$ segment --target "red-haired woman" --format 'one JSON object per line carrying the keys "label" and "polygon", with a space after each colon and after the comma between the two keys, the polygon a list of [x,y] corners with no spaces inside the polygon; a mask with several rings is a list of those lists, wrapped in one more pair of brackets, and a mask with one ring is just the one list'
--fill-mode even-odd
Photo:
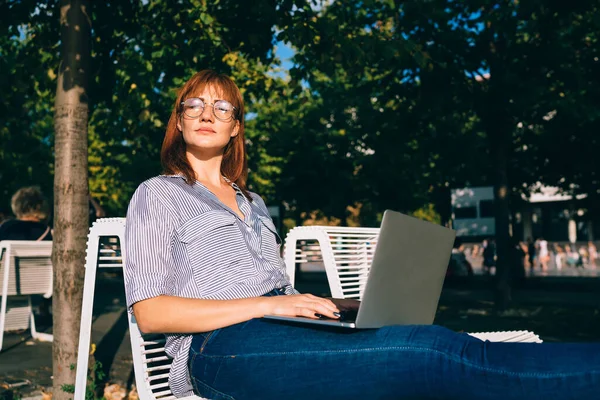
{"label": "red-haired woman", "polygon": [[161,154],[164,174],[142,183],[132,198],[127,215],[125,256],[127,260],[126,283],[127,301],[142,331],[165,333],[167,340],[166,350],[173,360],[168,384],[178,398],[195,393],[210,399],[417,399],[433,398],[456,399],[571,399],[596,398],[600,384],[600,344],[541,344],[489,343],[436,326],[391,326],[378,329],[341,331],[336,329],[274,322],[260,318],[268,314],[316,318],[315,313],[336,319],[342,307],[331,300],[297,292],[290,284],[279,251],[281,242],[262,199],[246,189],[247,168],[244,141],[244,106],[241,94],[232,80],[213,71],[201,71],[192,77],[179,92],[169,122]]}

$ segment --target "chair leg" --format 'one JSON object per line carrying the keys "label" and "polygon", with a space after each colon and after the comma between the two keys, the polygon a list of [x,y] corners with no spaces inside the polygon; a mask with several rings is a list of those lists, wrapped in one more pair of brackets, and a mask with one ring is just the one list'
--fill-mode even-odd
{"label": "chair leg", "polygon": [[5,324],[6,314],[6,304],[7,298],[5,290],[2,295],[1,301],[0,312],[0,351],[1,351],[3,343],[4,328]]}
{"label": "chair leg", "polygon": [[31,302],[31,298],[30,295],[28,299],[30,311],[30,328],[32,337],[36,340],[42,341],[45,342],[52,342],[53,340],[53,335],[51,334],[41,332],[37,332],[35,322],[35,318],[32,305]]}
{"label": "chair leg", "polygon": [[8,292],[8,288],[9,270],[8,266],[9,262],[8,257],[3,257],[5,258],[3,267],[4,267],[3,275],[2,290],[2,295],[0,309],[0,352],[2,348],[4,331],[6,317],[6,313]]}
{"label": "chair leg", "polygon": [[99,251],[99,237],[93,226],[88,239],[86,257],[86,261],[80,327],[76,369],[75,391],[74,396],[75,399],[81,399],[85,398],[91,335],[91,330],[93,311],[94,296],[97,268],[97,259]]}

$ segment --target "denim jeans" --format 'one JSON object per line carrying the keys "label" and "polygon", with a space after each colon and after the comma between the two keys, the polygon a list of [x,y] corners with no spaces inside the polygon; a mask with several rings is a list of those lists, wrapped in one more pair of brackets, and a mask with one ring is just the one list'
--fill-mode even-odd
{"label": "denim jeans", "polygon": [[350,329],[325,327],[317,325],[287,323],[273,320],[254,319],[246,322],[194,336],[190,353],[189,367],[196,393],[210,399],[310,399],[462,399],[528,399],[559,400],[600,398],[600,343],[583,344],[545,343],[485,343],[466,334],[459,334],[439,326],[393,326],[377,329]]}

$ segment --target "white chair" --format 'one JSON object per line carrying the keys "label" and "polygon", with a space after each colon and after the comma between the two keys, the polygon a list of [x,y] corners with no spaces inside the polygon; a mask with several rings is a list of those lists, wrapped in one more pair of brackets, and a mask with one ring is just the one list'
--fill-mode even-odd
{"label": "white chair", "polygon": [[37,332],[31,300],[31,295],[43,295],[46,299],[52,296],[53,279],[52,260],[51,262],[52,241],[0,241],[0,274],[2,278],[0,316],[0,351],[2,348],[4,331],[30,329],[33,338],[42,341],[52,341],[54,337],[50,334]]}
{"label": "white chair", "polygon": [[[284,259],[287,271],[292,283],[295,281],[296,265],[307,263],[309,257],[322,261],[333,298],[346,298],[361,299],[373,256],[380,228],[362,228],[319,226],[301,226],[291,229],[285,238]],[[318,242],[318,248],[314,245]]]}
{"label": "white chair", "polygon": [[[114,267],[125,268],[125,261],[122,257],[124,242],[125,218],[107,218],[97,220],[93,225],[88,236],[85,278],[76,377],[74,399],[79,400],[85,399],[90,343],[95,282],[97,267]],[[140,400],[171,400],[176,398],[171,392],[168,386],[168,377],[171,365],[171,361],[166,354],[164,349],[165,341],[164,335],[143,335],[140,331],[133,315],[128,315],[129,329],[137,391]],[[100,246],[101,242],[112,238],[112,243],[107,246]],[[185,400],[204,400],[196,396],[189,396]]]}
{"label": "white chair", "polygon": [[[362,228],[315,226],[301,226],[291,229],[285,239],[284,257],[287,271],[292,284],[294,284],[297,265],[307,263],[311,257],[323,263],[330,289],[333,298],[343,298],[362,299],[380,228]],[[542,339],[532,331],[477,332],[469,334],[480,339],[498,342],[528,342],[541,343]]]}

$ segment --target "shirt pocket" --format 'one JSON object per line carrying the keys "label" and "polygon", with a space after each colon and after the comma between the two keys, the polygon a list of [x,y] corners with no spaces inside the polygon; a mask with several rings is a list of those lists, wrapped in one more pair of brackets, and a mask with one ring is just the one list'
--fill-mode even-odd
{"label": "shirt pocket", "polygon": [[279,266],[281,263],[281,253],[280,255],[282,240],[279,235],[275,226],[270,218],[265,216],[259,215],[259,219],[261,223],[261,250],[263,257],[270,262]]}
{"label": "shirt pocket", "polygon": [[226,211],[214,210],[205,212],[190,219],[176,229],[180,244],[191,268],[196,285],[203,297],[207,297],[226,289],[237,283],[247,275],[251,276],[256,274],[256,270],[251,259],[248,255],[247,246],[234,216]]}

